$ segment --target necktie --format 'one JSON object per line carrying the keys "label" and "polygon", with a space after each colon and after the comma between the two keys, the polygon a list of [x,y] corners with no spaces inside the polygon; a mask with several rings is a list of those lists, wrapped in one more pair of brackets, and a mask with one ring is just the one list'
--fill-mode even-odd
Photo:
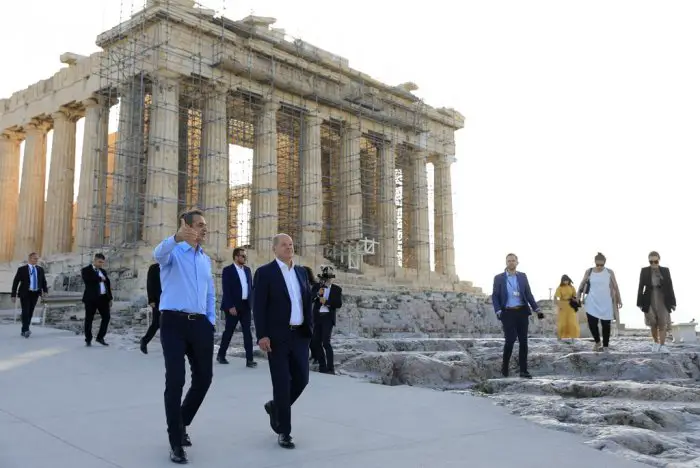
{"label": "necktie", "polygon": [[36,291],[37,287],[36,268],[32,266],[31,269],[31,283],[30,288]]}

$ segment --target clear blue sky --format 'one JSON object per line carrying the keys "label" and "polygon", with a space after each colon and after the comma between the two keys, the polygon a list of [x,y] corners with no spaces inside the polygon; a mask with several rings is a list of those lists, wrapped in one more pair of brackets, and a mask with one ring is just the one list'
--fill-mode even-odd
{"label": "clear blue sky", "polygon": [[[639,270],[651,249],[661,252],[662,263],[672,268],[679,305],[673,318],[677,321],[700,317],[693,308],[691,275],[695,257],[694,238],[695,163],[700,151],[697,133],[700,126],[700,66],[698,60],[700,4],[693,1],[655,2],[643,0],[531,1],[433,1],[416,7],[400,1],[357,0],[347,3],[307,0],[303,2],[210,0],[203,3],[235,20],[250,14],[276,17],[287,33],[348,58],[352,66],[392,85],[413,80],[421,89],[416,93],[434,107],[452,106],[467,116],[466,128],[457,134],[457,160],[453,172],[457,265],[459,275],[490,291],[493,276],[504,267],[505,253],[516,251],[539,299],[545,297],[564,272],[579,281],[598,250],[606,254],[618,276],[624,304],[622,322],[642,326],[642,313],[634,307]],[[52,75],[60,67],[58,56],[65,51],[87,54],[96,50],[95,35],[144,6],[144,0],[74,0],[69,3],[52,0],[28,0],[0,5],[0,16],[8,19],[0,30],[0,43],[7,45],[0,80],[0,97]]]}

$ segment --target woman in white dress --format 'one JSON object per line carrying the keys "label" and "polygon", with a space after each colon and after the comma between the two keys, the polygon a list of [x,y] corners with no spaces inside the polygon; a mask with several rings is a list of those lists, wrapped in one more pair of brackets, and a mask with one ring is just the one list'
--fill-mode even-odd
{"label": "woman in white dress", "polygon": [[[607,351],[608,347],[612,320],[619,321],[619,310],[622,306],[619,288],[613,271],[605,267],[606,258],[600,251],[595,257],[595,268],[588,269],[578,290],[578,295],[585,307],[590,331],[595,341],[594,351]],[[600,321],[602,328],[602,344],[598,325]]]}

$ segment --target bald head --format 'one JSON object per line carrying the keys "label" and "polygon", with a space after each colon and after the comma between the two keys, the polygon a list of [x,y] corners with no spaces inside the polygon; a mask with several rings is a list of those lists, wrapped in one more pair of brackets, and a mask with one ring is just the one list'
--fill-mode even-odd
{"label": "bald head", "polygon": [[283,233],[279,233],[273,237],[273,251],[276,257],[280,260],[288,264],[290,263],[294,255],[294,248],[292,238],[287,234]]}

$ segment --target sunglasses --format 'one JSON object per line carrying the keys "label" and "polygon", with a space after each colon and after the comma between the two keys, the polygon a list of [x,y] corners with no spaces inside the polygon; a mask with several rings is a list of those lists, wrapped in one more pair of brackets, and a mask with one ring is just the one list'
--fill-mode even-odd
{"label": "sunglasses", "polygon": [[651,265],[655,265],[659,264],[659,260],[649,260],[649,264]]}

